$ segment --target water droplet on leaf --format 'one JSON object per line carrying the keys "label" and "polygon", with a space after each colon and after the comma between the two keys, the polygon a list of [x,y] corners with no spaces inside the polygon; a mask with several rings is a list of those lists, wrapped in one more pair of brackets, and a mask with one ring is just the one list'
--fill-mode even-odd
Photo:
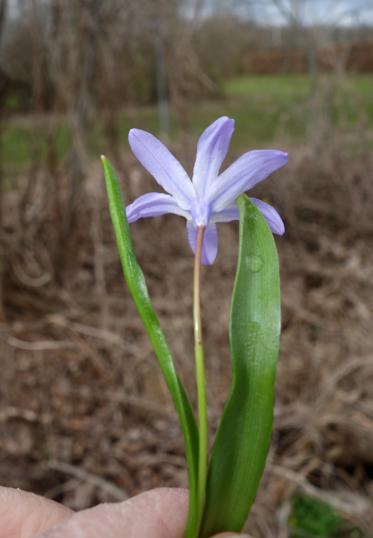
{"label": "water droplet on leaf", "polygon": [[262,269],[263,265],[263,260],[260,256],[253,254],[251,254],[246,256],[246,264],[249,270],[254,273],[258,272]]}

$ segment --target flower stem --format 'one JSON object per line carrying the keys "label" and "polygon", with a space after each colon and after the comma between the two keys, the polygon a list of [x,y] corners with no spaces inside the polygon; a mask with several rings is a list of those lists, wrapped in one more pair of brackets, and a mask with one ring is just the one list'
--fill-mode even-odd
{"label": "flower stem", "polygon": [[198,494],[198,504],[199,520],[202,516],[205,502],[205,494],[207,470],[208,444],[208,428],[207,413],[206,390],[203,341],[201,317],[201,303],[200,299],[201,279],[201,267],[202,249],[205,227],[198,227],[197,232],[195,255],[194,270],[193,307],[195,353],[196,377],[198,404],[199,453],[198,466],[198,484],[197,488]]}

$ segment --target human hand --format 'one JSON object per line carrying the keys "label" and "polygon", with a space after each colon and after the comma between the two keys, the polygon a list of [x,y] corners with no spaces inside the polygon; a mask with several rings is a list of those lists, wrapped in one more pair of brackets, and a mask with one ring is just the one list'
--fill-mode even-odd
{"label": "human hand", "polygon": [[[105,503],[92,508],[75,513],[59,504],[44,498],[23,491],[0,487],[0,538],[123,538],[125,531],[125,538],[182,538],[185,525],[187,506],[187,494],[186,490],[163,488],[149,491],[121,503]],[[223,533],[213,538],[222,538],[245,536],[230,533]]]}
{"label": "human hand", "polygon": [[39,533],[70,517],[73,513],[71,510],[53,501],[22,490],[4,487],[0,487],[0,538],[31,538],[35,536]]}

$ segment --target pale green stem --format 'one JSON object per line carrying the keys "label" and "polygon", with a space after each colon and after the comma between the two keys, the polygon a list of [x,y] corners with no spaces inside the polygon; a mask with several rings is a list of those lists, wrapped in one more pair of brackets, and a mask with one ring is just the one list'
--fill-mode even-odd
{"label": "pale green stem", "polygon": [[205,502],[205,496],[207,469],[208,447],[208,426],[207,413],[206,390],[203,341],[201,317],[200,295],[201,281],[201,267],[202,249],[205,227],[198,227],[197,232],[194,268],[193,310],[194,330],[195,352],[196,380],[197,386],[198,408],[199,449],[198,470],[198,504],[199,520],[202,516]]}

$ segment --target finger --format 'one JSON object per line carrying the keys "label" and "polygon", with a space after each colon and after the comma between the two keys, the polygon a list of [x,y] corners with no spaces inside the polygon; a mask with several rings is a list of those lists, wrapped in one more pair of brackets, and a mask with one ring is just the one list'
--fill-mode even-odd
{"label": "finger", "polygon": [[124,537],[129,538],[182,538],[185,527],[188,498],[186,490],[162,488],[144,493],[122,503],[104,504],[75,514],[68,520],[36,538],[120,538]]}
{"label": "finger", "polygon": [[41,532],[50,528],[69,517],[73,512],[67,508],[53,501],[41,497],[31,493],[16,489],[0,486],[0,538],[31,538],[37,533]]}

